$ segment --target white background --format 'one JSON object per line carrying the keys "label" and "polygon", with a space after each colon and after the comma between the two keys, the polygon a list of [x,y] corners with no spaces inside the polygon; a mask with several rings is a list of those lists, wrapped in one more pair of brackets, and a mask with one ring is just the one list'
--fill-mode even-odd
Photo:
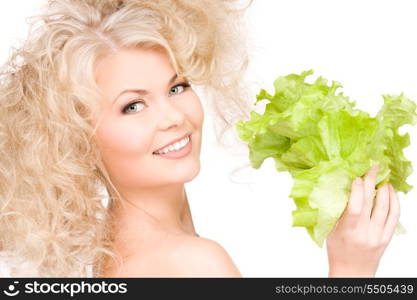
{"label": "white background", "polygon": [[[316,71],[311,80],[319,76],[342,82],[344,94],[357,102],[357,107],[374,116],[383,104],[382,94],[398,94],[402,92],[417,103],[417,45],[415,41],[417,34],[416,2],[412,0],[356,0],[255,0],[247,12],[252,37],[248,42],[251,47],[252,57],[249,73],[254,96],[261,87],[273,93],[272,84],[276,77],[292,73],[299,73],[310,68]],[[196,230],[201,236],[217,241],[227,250],[244,277],[326,277],[328,268],[326,250],[315,245],[303,228],[291,227],[291,212],[295,207],[289,195],[292,185],[290,174],[275,172],[273,161],[267,160],[259,170],[244,168],[235,175],[231,175],[233,170],[248,163],[247,155],[240,150],[226,151],[218,147],[212,129],[211,115],[206,114],[200,175],[186,186]],[[417,212],[417,158],[417,126],[406,125],[401,129],[401,133],[409,132],[412,145],[405,149],[405,156],[411,160],[415,171],[406,182],[416,187],[407,194],[399,193],[402,209],[401,223],[407,230],[406,235],[394,236],[381,261],[377,277],[417,277],[417,222],[415,216]],[[0,62],[6,61],[11,45],[18,45],[26,35],[25,18],[35,13],[44,0],[0,1]]]}

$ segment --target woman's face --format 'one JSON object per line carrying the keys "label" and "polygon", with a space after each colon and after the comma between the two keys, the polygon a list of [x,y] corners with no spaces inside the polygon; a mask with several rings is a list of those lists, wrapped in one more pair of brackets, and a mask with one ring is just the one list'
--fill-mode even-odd
{"label": "woman's face", "polygon": [[199,98],[184,78],[178,78],[170,62],[168,55],[164,51],[135,49],[125,49],[104,58],[99,62],[95,70],[95,78],[103,97],[102,101],[103,117],[97,131],[96,136],[104,163],[113,181],[119,188],[126,189],[145,188],[174,183],[182,183],[192,180],[198,173],[200,169],[199,155],[201,146],[203,115],[203,111]]}

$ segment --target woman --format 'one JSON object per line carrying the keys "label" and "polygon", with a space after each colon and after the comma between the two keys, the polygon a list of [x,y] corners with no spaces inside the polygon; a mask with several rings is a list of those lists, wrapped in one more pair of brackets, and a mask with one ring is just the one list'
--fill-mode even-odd
{"label": "woman", "polygon": [[[243,99],[248,99],[242,78],[248,60],[238,16],[244,11],[234,8],[234,1],[154,0],[51,0],[23,46],[15,51],[2,72],[0,100],[0,197],[1,201],[0,250],[10,263],[13,276],[72,277],[92,276],[97,277],[237,277],[241,275],[232,259],[221,245],[196,233],[183,184],[195,178],[200,170],[199,158],[202,134],[203,112],[200,100],[190,84],[205,87],[205,99],[217,114],[222,130],[246,116],[248,105]],[[398,197],[391,187],[385,186],[378,189],[374,209],[372,205],[377,170],[372,168],[358,184],[353,184],[350,199],[344,214],[327,240],[330,267],[329,276],[374,276],[380,258],[393,233],[399,214]],[[110,201],[105,205],[101,187],[107,191]]]}

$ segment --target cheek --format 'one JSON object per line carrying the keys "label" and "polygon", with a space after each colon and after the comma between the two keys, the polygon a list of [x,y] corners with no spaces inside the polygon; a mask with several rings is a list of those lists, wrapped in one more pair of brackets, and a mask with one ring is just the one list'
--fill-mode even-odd
{"label": "cheek", "polygon": [[97,133],[97,137],[104,164],[112,175],[124,174],[132,172],[132,162],[148,155],[151,150],[152,135],[150,130],[141,130],[140,124],[136,124],[132,118],[129,121],[127,116],[126,120],[116,122],[106,121],[106,123],[101,125]]}
{"label": "cheek", "polygon": [[130,124],[126,122],[126,123],[117,124],[113,124],[102,129],[99,133],[99,138],[104,150],[123,153],[127,154],[132,151],[137,152],[144,151],[147,145],[146,141],[148,138],[145,133],[141,130],[136,130],[138,129],[134,124]]}
{"label": "cheek", "polygon": [[185,113],[194,133],[193,138],[194,138],[193,143],[194,153],[199,157],[201,149],[202,139],[202,130],[204,119],[204,114],[203,107],[197,95],[193,95],[195,96],[188,100],[182,109]]}
{"label": "cheek", "polygon": [[189,101],[188,101],[186,106],[184,108],[188,116],[188,118],[192,124],[195,128],[193,129],[201,130],[204,119],[204,113],[202,105],[197,95],[195,93],[191,100]]}
{"label": "cheek", "polygon": [[196,123],[199,125],[200,129],[201,130],[203,122],[204,122],[204,113],[203,108],[199,100],[198,104],[199,102],[198,114],[196,116]]}

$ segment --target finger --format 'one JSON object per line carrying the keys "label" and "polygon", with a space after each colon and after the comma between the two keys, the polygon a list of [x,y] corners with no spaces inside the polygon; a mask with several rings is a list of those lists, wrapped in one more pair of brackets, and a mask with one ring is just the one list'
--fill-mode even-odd
{"label": "finger", "polygon": [[400,206],[399,199],[397,194],[393,188],[390,184],[389,190],[390,200],[389,211],[387,219],[385,224],[383,236],[383,242],[384,240],[387,244],[391,239],[394,232],[399,219],[400,213]]}
{"label": "finger", "polygon": [[365,177],[364,180],[364,203],[362,211],[362,218],[364,222],[368,223],[370,218],[373,204],[373,200],[375,195],[375,186],[377,174],[379,168],[378,165],[374,165],[368,172]]}
{"label": "finger", "polygon": [[376,225],[376,227],[383,231],[384,229],[389,210],[390,202],[390,194],[389,187],[386,183],[386,185],[380,187],[377,191],[376,202],[374,207],[372,211],[371,220],[372,223]]}
{"label": "finger", "polygon": [[340,219],[341,226],[348,228],[352,228],[356,226],[361,215],[363,203],[363,197],[364,193],[363,186],[363,180],[358,176],[352,183],[350,198],[341,220]]}

